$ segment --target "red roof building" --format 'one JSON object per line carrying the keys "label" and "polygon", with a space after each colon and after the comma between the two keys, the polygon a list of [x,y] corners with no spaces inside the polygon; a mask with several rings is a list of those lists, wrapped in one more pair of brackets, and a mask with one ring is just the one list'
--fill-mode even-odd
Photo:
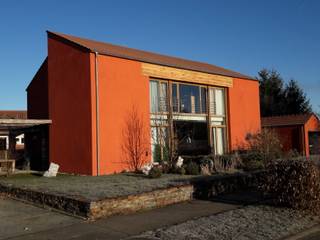
{"label": "red roof building", "polygon": [[[134,49],[53,32],[48,32],[48,55],[27,89],[28,99],[28,117],[34,119],[49,119],[53,121],[49,128],[49,161],[59,164],[62,172],[66,172],[93,175],[111,174],[128,168],[123,150],[125,121],[133,106],[137,107],[148,136],[147,147],[143,155],[145,161],[155,161],[160,150],[160,156],[164,159],[164,145],[177,146],[179,154],[206,154],[212,152],[216,154],[223,154],[235,149],[244,142],[246,133],[260,131],[259,85],[257,80],[249,76],[209,64]],[[167,139],[161,140],[160,135],[164,135]]]}
{"label": "red roof building", "polygon": [[261,118],[261,127],[266,128],[274,129],[278,134],[280,140],[283,146],[283,150],[286,151],[295,150],[304,155],[307,156],[320,154],[320,122],[319,118],[316,114],[310,113],[311,114],[292,115],[265,117]]}

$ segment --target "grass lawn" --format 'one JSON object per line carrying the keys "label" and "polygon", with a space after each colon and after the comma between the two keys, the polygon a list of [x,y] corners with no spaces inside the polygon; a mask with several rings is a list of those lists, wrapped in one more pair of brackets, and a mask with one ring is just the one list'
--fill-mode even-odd
{"label": "grass lawn", "polygon": [[91,176],[79,176],[60,174],[54,178],[47,178],[31,174],[18,174],[16,175],[11,175],[7,177],[4,176],[0,177],[0,184],[44,192],[45,192],[67,196],[87,199],[92,201],[93,200],[138,194],[172,186],[184,185],[184,184],[188,183],[191,178],[195,178],[196,176],[185,175],[165,174],[160,178],[156,179],[150,179],[142,175],[136,174],[119,174],[95,177]]}

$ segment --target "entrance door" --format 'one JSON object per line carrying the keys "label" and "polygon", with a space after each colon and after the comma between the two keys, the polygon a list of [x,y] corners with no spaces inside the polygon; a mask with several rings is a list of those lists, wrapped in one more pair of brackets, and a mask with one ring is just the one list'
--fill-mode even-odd
{"label": "entrance door", "polygon": [[310,155],[320,155],[320,132],[310,132],[308,133],[309,137],[309,151]]}

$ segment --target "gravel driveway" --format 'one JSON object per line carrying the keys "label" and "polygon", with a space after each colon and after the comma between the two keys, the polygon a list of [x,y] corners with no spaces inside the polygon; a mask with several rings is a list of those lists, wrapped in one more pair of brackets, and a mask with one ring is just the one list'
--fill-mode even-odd
{"label": "gravel driveway", "polygon": [[188,221],[184,223],[152,231],[149,231],[137,236],[128,239],[173,239],[177,240],[186,239],[195,239],[200,240],[211,239],[228,240],[232,239],[243,240],[256,240],[279,239],[289,235],[297,233],[318,223],[319,223],[319,219],[315,217],[301,213],[301,212],[289,209],[266,206],[250,206],[225,212],[220,214]]}

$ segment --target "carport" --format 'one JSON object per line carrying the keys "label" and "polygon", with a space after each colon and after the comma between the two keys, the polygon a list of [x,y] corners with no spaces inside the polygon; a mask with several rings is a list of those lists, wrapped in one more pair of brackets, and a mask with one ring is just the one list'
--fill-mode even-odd
{"label": "carport", "polygon": [[0,119],[0,135],[4,135],[8,136],[8,149],[0,151],[0,168],[1,170],[1,165],[5,165],[8,171],[9,165],[13,171],[15,167],[15,162],[22,157],[17,155],[16,148],[16,136],[23,134],[25,135],[25,150],[24,154],[23,159],[28,166],[31,165],[31,168],[35,168],[37,170],[42,168],[46,168],[48,164],[48,126],[51,124],[52,120],[34,119]]}

